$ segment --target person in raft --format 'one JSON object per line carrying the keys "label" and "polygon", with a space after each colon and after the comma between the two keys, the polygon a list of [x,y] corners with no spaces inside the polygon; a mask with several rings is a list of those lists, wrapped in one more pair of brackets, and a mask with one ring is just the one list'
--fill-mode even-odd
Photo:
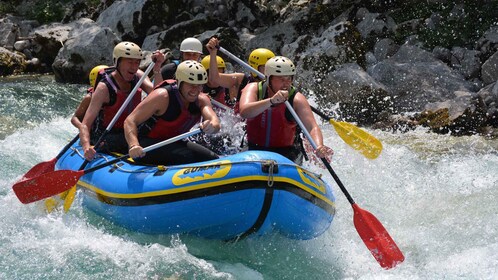
{"label": "person in raft", "polygon": [[200,122],[200,127],[204,133],[211,134],[217,133],[220,129],[220,121],[213,109],[209,98],[205,93],[201,93],[203,86],[208,80],[207,72],[200,62],[188,60],[179,64],[175,73],[176,80],[166,80],[147,96],[125,120],[124,129],[127,142],[129,146],[129,155],[138,162],[144,164],[165,165],[184,164],[215,159],[219,156],[201,145],[185,140],[172,143],[145,154],[143,148],[189,131],[195,125]]}
{"label": "person in raft", "polygon": [[98,65],[93,68],[90,72],[89,77],[90,88],[88,88],[83,98],[74,113],[71,119],[71,123],[79,130],[83,119],[87,109],[88,109],[91,99],[91,95],[94,91],[96,86],[100,80],[101,75],[98,74],[104,69],[109,67],[105,65]]}
{"label": "person in raft", "polygon": [[[142,49],[137,45],[131,42],[121,42],[114,47],[113,53],[114,67],[110,73],[105,72],[91,95],[91,99],[79,129],[80,133],[80,142],[84,152],[84,156],[86,160],[92,160],[96,153],[96,149],[91,145],[98,141],[137,83],[145,73],[138,68],[143,57]],[[148,93],[152,91],[154,86],[150,79],[146,77],[142,84],[131,100],[127,107],[122,113],[102,142],[103,144],[98,149],[108,152],[126,153],[128,149],[123,132],[123,122],[128,115],[138,104],[141,100],[141,91],[143,90]],[[164,55],[159,51],[155,51],[151,57],[156,63],[154,67],[155,78],[155,83],[163,82],[160,73],[160,67],[164,60]]]}
{"label": "person in raft", "polygon": [[295,88],[292,84],[296,69],[292,61],[284,56],[277,56],[268,60],[265,66],[266,81],[250,83],[243,90],[240,102],[240,116],[246,119],[247,138],[249,150],[264,150],[278,153],[288,158],[298,164],[302,163],[303,157],[302,150],[298,144],[298,125],[284,103],[286,100],[290,103],[317,145],[315,152],[318,157],[330,158],[333,152],[330,148],[324,145],[322,133],[316,122],[308,102],[304,95]]}
{"label": "person in raft", "polygon": [[211,76],[215,75],[215,71],[219,76],[219,73],[224,73],[226,68],[225,62],[220,56],[216,56],[215,63],[211,66],[210,60],[210,56],[206,56],[201,60],[201,64],[204,66],[208,73],[208,82],[204,85],[203,92],[208,94],[211,98],[226,106],[232,107],[235,103],[238,87],[234,90],[221,86],[217,83],[213,83]]}
{"label": "person in raft", "polygon": [[183,61],[192,60],[199,61],[203,53],[202,48],[202,44],[197,38],[190,37],[183,40],[180,45],[180,51],[181,55],[180,60],[173,60],[172,62],[165,65],[161,68],[161,74],[164,80],[171,79],[175,79],[175,73],[179,64]]}
{"label": "person in raft", "polygon": [[[243,88],[249,83],[262,81],[254,72],[247,74],[239,72],[231,73],[224,73],[224,71],[213,72],[215,71],[209,73],[209,81],[212,86],[217,86],[228,89],[231,103],[227,104],[234,108],[236,113],[238,113],[238,104]],[[254,50],[250,53],[248,61],[249,65],[260,72],[264,73],[265,63],[270,59],[275,56],[273,52],[264,48],[259,48]],[[218,64],[218,58],[217,54],[219,42],[218,38],[212,36],[206,45],[207,50],[209,51],[209,55],[204,58],[211,68]],[[215,56],[216,58],[216,64],[214,61]],[[213,62],[210,62],[212,58]]]}

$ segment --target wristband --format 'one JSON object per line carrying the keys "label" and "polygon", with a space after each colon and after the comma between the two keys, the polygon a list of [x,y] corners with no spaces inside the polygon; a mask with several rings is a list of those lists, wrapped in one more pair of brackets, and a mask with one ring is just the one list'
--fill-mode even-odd
{"label": "wristband", "polygon": [[272,106],[275,105],[272,101],[271,97],[270,99],[269,97],[270,103]]}
{"label": "wristband", "polygon": [[133,147],[139,146],[137,145],[131,145],[129,148],[130,151]]}

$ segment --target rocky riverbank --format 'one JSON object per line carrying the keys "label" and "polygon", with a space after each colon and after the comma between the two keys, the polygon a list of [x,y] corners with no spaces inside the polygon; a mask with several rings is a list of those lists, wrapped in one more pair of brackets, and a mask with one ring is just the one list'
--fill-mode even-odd
{"label": "rocky riverbank", "polygon": [[[313,90],[320,108],[342,119],[370,127],[403,131],[421,125],[430,127],[434,132],[458,135],[480,134],[492,137],[498,137],[498,20],[496,16],[498,1],[448,1],[442,0],[420,1],[366,1],[302,0],[298,1],[200,0],[167,1],[153,0],[90,1],[43,1],[53,6],[43,6],[37,1],[22,1],[21,5],[7,6],[11,1],[0,4],[0,75],[14,75],[32,72],[52,72],[60,83],[87,83],[87,76],[92,67],[99,64],[112,65],[112,48],[123,39],[141,44],[143,50],[168,49],[172,56],[178,56],[179,43],[186,37],[194,36],[205,42],[213,35],[219,36],[224,48],[245,60],[253,48],[265,47],[292,59],[298,67],[297,83],[304,93]],[[33,18],[26,10],[38,12]],[[147,59],[143,63],[144,68],[151,60]]]}

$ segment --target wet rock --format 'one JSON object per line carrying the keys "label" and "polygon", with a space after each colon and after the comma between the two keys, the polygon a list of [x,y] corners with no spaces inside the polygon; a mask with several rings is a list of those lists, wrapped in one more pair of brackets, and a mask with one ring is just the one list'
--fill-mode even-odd
{"label": "wet rock", "polygon": [[420,115],[418,122],[422,125],[430,127],[434,132],[443,134],[450,133],[454,135],[470,135],[478,133],[482,127],[486,126],[486,106],[481,96],[467,92],[456,92],[456,98],[442,102],[431,103],[426,106],[426,110]]}
{"label": "wet rock", "polygon": [[24,56],[13,52],[5,48],[0,47],[0,76],[14,75],[21,74],[26,68],[26,62]]}
{"label": "wet rock", "polygon": [[482,65],[481,72],[482,81],[483,81],[485,85],[487,85],[497,81],[498,79],[498,51],[497,51]]}
{"label": "wet rock", "polygon": [[116,44],[120,42],[119,38],[107,28],[103,28],[97,25],[93,25],[78,33],[78,36],[72,37],[66,41],[64,45],[60,50],[57,55],[52,66],[57,81],[61,81],[75,83],[86,83],[88,75],[92,68],[97,65],[113,65],[112,56],[112,52]]}
{"label": "wet rock", "polygon": [[427,103],[436,102],[441,102],[454,97],[454,91],[474,91],[473,85],[467,81],[458,73],[451,69],[445,64],[438,60],[430,53],[415,46],[407,45],[402,45],[396,54],[391,58],[384,60],[373,66],[368,68],[367,71],[376,81],[384,85],[395,100],[395,111],[400,112],[414,112],[423,110]]}
{"label": "wet rock", "polygon": [[450,62],[452,67],[458,71],[467,79],[475,78],[479,76],[482,63],[480,60],[480,52],[475,50],[470,50],[463,48],[459,47],[455,47],[452,49]]}

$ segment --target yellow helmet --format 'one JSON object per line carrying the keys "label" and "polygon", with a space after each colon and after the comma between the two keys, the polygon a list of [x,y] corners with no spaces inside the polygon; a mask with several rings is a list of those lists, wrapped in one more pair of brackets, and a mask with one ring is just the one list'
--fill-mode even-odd
{"label": "yellow helmet", "polygon": [[[248,61],[250,66],[257,70],[259,66],[265,65],[268,60],[276,56],[275,55],[274,53],[268,49],[264,48],[259,48],[254,50],[253,50],[249,56],[249,60]],[[251,73],[254,77],[258,76],[255,73],[251,72]]]}
{"label": "yellow helmet", "polygon": [[[206,70],[209,70],[210,62],[210,55],[206,56],[201,60],[201,64],[203,65]],[[221,68],[225,69],[226,67],[224,60],[219,56],[216,56],[217,66],[217,68]]]}
{"label": "yellow helmet", "polygon": [[97,65],[99,66],[95,66],[90,72],[89,77],[89,82],[91,87],[95,87],[96,85],[96,80],[99,72],[103,69],[108,68],[108,66],[104,65]]}
{"label": "yellow helmet", "polygon": [[207,71],[202,64],[196,61],[192,60],[187,60],[179,64],[175,73],[176,78],[179,85],[182,82],[186,82],[192,84],[196,84],[198,85],[207,83],[208,79]]}
{"label": "yellow helmet", "polygon": [[117,64],[117,60],[122,57],[129,58],[138,59],[142,60],[144,56],[140,47],[134,43],[130,42],[121,42],[114,47],[113,54],[113,60],[115,65]]}

